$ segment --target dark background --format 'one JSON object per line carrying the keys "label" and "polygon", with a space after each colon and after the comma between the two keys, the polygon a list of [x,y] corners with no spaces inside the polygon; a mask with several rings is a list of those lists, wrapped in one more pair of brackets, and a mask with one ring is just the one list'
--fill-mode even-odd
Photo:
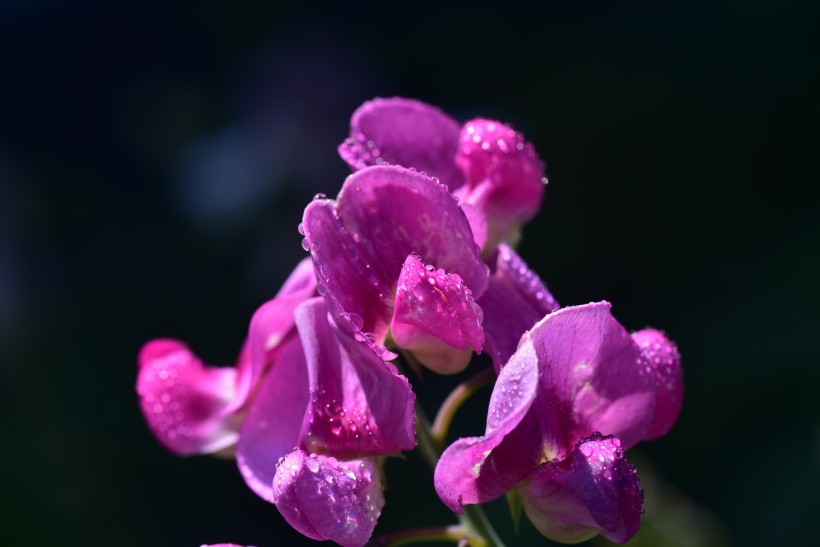
{"label": "dark background", "polygon": [[[175,458],[156,445],[142,421],[134,393],[136,351],[145,340],[161,335],[183,338],[209,363],[232,363],[254,309],[273,294],[302,253],[296,229],[303,205],[318,191],[334,196],[348,171],[334,149],[347,133],[349,116],[360,103],[375,96],[404,95],[437,104],[462,121],[481,114],[512,123],[532,141],[547,164],[550,182],[541,215],[526,227],[520,251],[564,305],[607,299],[627,328],[662,327],[679,343],[687,375],[684,414],[670,435],[631,452],[647,489],[647,523],[635,543],[650,545],[809,545],[816,536],[820,467],[820,378],[817,353],[820,210],[817,186],[820,62],[815,4],[783,1],[684,3],[564,3],[559,8],[505,1],[491,11],[473,3],[341,3],[334,7],[247,3],[121,4],[22,0],[0,3],[0,391],[4,431],[0,461],[0,541],[8,545],[193,545],[224,540],[269,547],[300,542],[274,509],[248,491],[230,460]],[[388,501],[377,533],[418,524],[453,522],[433,494],[431,479],[412,457],[388,462]],[[534,538],[528,523],[515,541],[500,503],[490,508],[512,545]],[[482,429],[479,400],[459,427],[472,434]]]}

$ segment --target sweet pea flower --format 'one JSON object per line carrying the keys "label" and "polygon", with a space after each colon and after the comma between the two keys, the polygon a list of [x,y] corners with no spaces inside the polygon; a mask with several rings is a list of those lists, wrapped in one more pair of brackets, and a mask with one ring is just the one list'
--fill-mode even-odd
{"label": "sweet pea flower", "polygon": [[297,305],[315,295],[316,283],[311,261],[305,259],[297,266],[274,298],[260,307],[251,321],[248,337],[241,351],[235,367],[218,367],[205,365],[181,340],[158,339],[147,342],[139,352],[136,390],[143,415],[152,433],[165,448],[178,455],[188,455],[214,453],[228,449],[237,443],[243,416],[254,403],[256,388],[285,348],[291,345],[285,342],[295,336],[293,313]]}
{"label": "sweet pea flower", "polygon": [[265,397],[250,409],[243,425],[237,451],[237,462],[247,483],[258,495],[274,503],[288,522],[301,533],[316,540],[332,540],[344,546],[363,545],[371,535],[384,502],[380,474],[380,456],[415,448],[414,409],[415,396],[406,378],[400,375],[392,364],[386,363],[365,344],[354,339],[331,321],[323,298],[314,298],[300,305],[294,314],[299,335],[288,348],[286,357],[274,367],[260,388]]}
{"label": "sweet pea flower", "polygon": [[456,373],[466,366],[473,351],[480,352],[483,346],[482,311],[475,301],[487,288],[488,268],[482,261],[466,215],[444,185],[412,169],[385,165],[365,168],[348,177],[335,201],[321,197],[307,206],[300,229],[305,236],[304,245],[311,253],[317,275],[319,293],[324,295],[339,324],[380,353],[386,361],[396,356],[383,346],[390,338],[398,347],[411,350],[422,363],[439,373]]}
{"label": "sweet pea flower", "polygon": [[545,182],[544,168],[533,147],[520,133],[497,121],[480,118],[469,121],[463,126],[437,108],[419,101],[396,97],[387,99],[378,98],[365,103],[356,110],[351,119],[350,136],[339,146],[339,153],[354,171],[373,165],[392,164],[415,168],[439,179],[460,199],[476,235],[476,241],[488,252],[492,252],[500,241],[518,241],[520,225],[536,216],[543,198]]}
{"label": "sweet pea flower", "polygon": [[678,417],[680,399],[666,400],[667,393],[681,394],[682,384],[679,355],[673,343],[658,331],[647,330],[632,336],[610,315],[610,305],[605,302],[560,309],[542,319],[522,337],[519,348],[500,372],[489,405],[486,431],[484,436],[460,439],[446,449],[435,471],[435,487],[442,501],[458,513],[464,504],[487,503],[514,488],[522,499],[525,512],[539,531],[555,541],[570,543],[582,541],[600,533],[617,544],[627,541],[637,532],[642,514],[643,495],[635,469],[627,461],[623,452],[640,441],[666,432]]}

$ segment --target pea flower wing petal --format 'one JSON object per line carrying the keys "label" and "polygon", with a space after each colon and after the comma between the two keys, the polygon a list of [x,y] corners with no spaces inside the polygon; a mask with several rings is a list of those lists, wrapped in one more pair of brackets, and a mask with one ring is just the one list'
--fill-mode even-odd
{"label": "pea flower wing petal", "polygon": [[252,389],[261,379],[272,361],[272,354],[294,328],[294,311],[298,305],[315,295],[317,285],[311,259],[307,258],[301,261],[289,276],[275,297],[258,308],[250,321],[247,343],[247,362],[249,366],[240,366],[238,370],[237,392],[230,406],[231,410],[237,410],[245,404]]}
{"label": "pea flower wing petal", "polygon": [[681,366],[681,358],[675,343],[660,331],[653,329],[645,329],[632,334],[633,339],[639,347],[646,367],[650,370],[654,377],[657,396],[657,405],[652,422],[645,438],[650,439],[665,435],[676,422],[681,410],[683,401],[683,370]]}
{"label": "pea flower wing petal", "polygon": [[395,342],[401,347],[412,350],[421,361],[438,373],[455,373],[463,369],[468,363],[473,351],[481,352],[485,340],[482,327],[483,313],[472,297],[472,292],[465,285],[458,274],[449,274],[442,269],[435,270],[432,265],[425,265],[416,255],[410,254],[406,259],[399,278],[391,330]]}
{"label": "pea flower wing petal", "polygon": [[487,351],[490,356],[497,372],[506,363],[515,351],[522,335],[546,315],[558,309],[559,305],[542,281],[508,245],[502,243],[493,259],[494,271],[490,278],[487,292],[479,300],[480,307],[486,310],[484,324]]}
{"label": "pea flower wing petal", "polygon": [[412,449],[415,445],[414,410],[415,396],[407,379],[398,373],[394,366],[381,360],[371,349],[339,330],[329,319],[326,304],[322,298],[316,298],[305,303],[296,311],[296,320],[306,357],[310,399],[305,420],[304,447],[311,451],[342,455],[377,455]]}
{"label": "pea flower wing petal", "polygon": [[259,386],[243,422],[236,453],[238,467],[248,486],[258,495],[269,502],[274,501],[271,486],[277,461],[299,444],[303,436],[303,423],[309,400],[309,392],[307,366],[300,338],[293,332],[283,343],[276,356],[275,362]]}
{"label": "pea flower wing petal", "polygon": [[521,134],[497,121],[484,119],[477,119],[467,122],[461,130],[456,163],[465,175],[466,183],[457,193],[465,202],[474,204],[487,215],[490,227],[490,241],[496,243],[506,238],[518,225],[531,219],[540,208],[544,193],[544,167],[534,148]]}
{"label": "pea flower wing petal", "polygon": [[138,355],[138,375],[136,388],[142,413],[152,432],[159,442],[170,451],[179,455],[203,454],[218,451],[236,443],[238,432],[228,409],[236,388],[236,368],[206,366],[183,342],[167,339],[156,339],[145,344]]}

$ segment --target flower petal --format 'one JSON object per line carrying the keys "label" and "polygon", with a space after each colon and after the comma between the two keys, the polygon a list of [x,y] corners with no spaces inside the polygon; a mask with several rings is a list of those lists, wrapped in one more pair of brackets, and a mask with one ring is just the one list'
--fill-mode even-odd
{"label": "flower petal", "polygon": [[256,391],[242,425],[236,456],[239,469],[248,486],[258,495],[269,502],[274,502],[271,486],[275,471],[276,462],[300,443],[309,396],[308,376],[304,353],[299,337],[293,332],[281,345],[276,353],[275,362]]}
{"label": "flower petal", "polygon": [[643,492],[640,487],[635,468],[626,461],[618,439],[612,436],[603,437],[598,433],[589,438],[581,438],[568,459],[557,463],[546,462],[529,481],[519,488],[527,515],[540,532],[551,539],[564,543],[577,543],[601,533],[613,542],[622,543],[632,538],[638,530],[642,513]]}
{"label": "flower petal", "polygon": [[527,453],[521,446],[515,447],[508,443],[501,446],[506,436],[515,430],[527,414],[535,398],[539,372],[535,350],[530,340],[522,340],[522,345],[506,366],[501,370],[492,393],[488,410],[486,433],[482,437],[463,438],[456,441],[445,450],[436,467],[434,480],[436,491],[443,502],[453,511],[461,514],[463,505],[487,502],[497,498],[529,475],[538,463],[530,462]]}
{"label": "flower petal", "polygon": [[484,327],[486,342],[486,350],[493,360],[496,372],[507,362],[516,349],[522,335],[546,315],[558,309],[559,305],[541,280],[511,248],[505,244],[500,244],[495,261],[495,270],[490,279],[488,290],[478,302],[485,311]]}
{"label": "flower petal", "polygon": [[457,122],[434,106],[418,101],[398,97],[385,99],[379,98],[365,103],[356,110],[351,119],[351,136],[339,148],[340,156],[355,170],[384,163],[411,167],[438,178],[452,190],[463,184],[463,177],[455,163],[460,128]]}
{"label": "flower petal", "polygon": [[331,540],[345,547],[359,547],[364,545],[371,536],[384,503],[378,468],[373,460],[367,459],[340,461],[333,457],[312,454],[296,449],[285,457],[277,466],[273,487],[274,502],[285,519],[299,532],[315,540]]}
{"label": "flower petal", "polygon": [[459,190],[459,194],[468,203],[476,205],[488,216],[490,229],[490,241],[496,243],[506,238],[516,226],[532,218],[539,210],[544,192],[544,168],[532,145],[519,133],[497,121],[482,119],[475,119],[465,124],[461,132],[456,163],[465,175],[467,184]]}
{"label": "flower petal", "polygon": [[377,343],[384,342],[392,315],[393,293],[403,264],[408,254],[416,252],[426,262],[436,264],[450,273],[458,273],[476,296],[485,292],[487,284],[487,270],[481,259],[468,222],[463,212],[444,186],[421,174],[401,167],[378,166],[364,169],[348,177],[336,202],[324,199],[314,200],[305,210],[303,226],[318,276],[320,294],[324,293],[337,319],[352,325],[351,332],[371,333]]}
{"label": "flower petal", "polygon": [[272,362],[274,352],[284,339],[293,329],[295,325],[293,314],[298,305],[315,295],[317,285],[312,262],[308,257],[300,262],[289,276],[275,297],[261,306],[254,314],[250,323],[247,344],[247,358],[239,362],[248,362],[247,366],[239,366],[239,375],[237,392],[230,406],[230,410],[237,410],[245,404],[250,393]]}
{"label": "flower petal", "polygon": [[152,432],[160,443],[169,450],[180,455],[189,455],[216,452],[235,443],[238,435],[234,418],[225,412],[234,394],[236,379],[236,369],[205,366],[184,343],[175,340],[159,339],[146,343],[139,353],[138,362],[139,369],[136,387],[142,412]]}
{"label": "flower petal", "polygon": [[407,379],[399,374],[393,365],[383,361],[365,345],[353,339],[330,322],[325,301],[317,297],[297,308],[296,321],[306,355],[311,397],[306,418],[306,428],[302,445],[310,451],[331,453],[340,456],[387,454],[402,450],[410,450],[415,446],[414,405],[415,396]]}
{"label": "flower petal", "polygon": [[[483,317],[481,309],[474,301],[470,289],[465,286],[458,274],[448,274],[442,268],[436,271],[432,265],[425,266],[418,256],[411,254],[407,258],[402,269],[396,294],[396,301],[391,329],[394,340],[399,347],[412,350],[421,362],[437,372],[452,374],[460,371],[468,364],[472,350],[480,353],[484,340],[481,324]],[[465,352],[466,360],[459,358]]]}
{"label": "flower petal", "polygon": [[665,435],[677,420],[682,407],[683,391],[683,371],[681,367],[681,357],[675,344],[660,331],[653,329],[646,329],[632,334],[633,339],[639,347],[646,364],[654,376],[655,381],[657,404],[653,419],[645,438],[650,439]]}
{"label": "flower petal", "polygon": [[654,381],[642,365],[640,351],[628,333],[610,314],[610,303],[602,302],[564,308],[549,315],[536,325],[528,334],[534,341],[541,371],[539,395],[528,416],[534,429],[541,432],[546,458],[550,460],[565,458],[577,439],[597,431],[606,431],[616,435],[627,449],[643,438],[650,424],[655,405]]}

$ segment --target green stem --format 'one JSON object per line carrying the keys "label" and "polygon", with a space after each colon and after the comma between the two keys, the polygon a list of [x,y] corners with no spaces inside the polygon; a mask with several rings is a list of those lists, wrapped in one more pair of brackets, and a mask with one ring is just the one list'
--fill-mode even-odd
{"label": "green stem", "polygon": [[429,420],[420,405],[417,402],[415,406],[416,424],[416,432],[418,439],[418,447],[421,455],[429,467],[434,472],[440,457],[443,451],[442,446],[431,434],[431,429]]}
{"label": "green stem", "polygon": [[[463,514],[458,517],[461,524],[465,529],[482,539],[481,543],[474,544],[471,540],[469,545],[496,547],[504,547],[504,543],[496,533],[485,513],[479,505],[465,505]],[[433,472],[442,453],[441,444],[434,439],[430,428],[429,421],[420,406],[416,403],[416,431],[418,439],[418,446],[421,454]]]}
{"label": "green stem", "polygon": [[456,543],[460,543],[466,540],[470,546],[481,547],[486,547],[487,543],[483,538],[470,534],[463,526],[455,525],[453,526],[412,529],[394,533],[383,536],[375,540],[368,545],[371,547],[398,547],[412,544],[433,542],[450,541]]}
{"label": "green stem", "polygon": [[440,408],[433,423],[431,433],[432,437],[439,446],[443,446],[446,442],[447,435],[455,414],[464,402],[477,391],[486,385],[489,385],[495,377],[494,370],[490,368],[486,368],[471,378],[467,380],[455,388],[443,403]]}

